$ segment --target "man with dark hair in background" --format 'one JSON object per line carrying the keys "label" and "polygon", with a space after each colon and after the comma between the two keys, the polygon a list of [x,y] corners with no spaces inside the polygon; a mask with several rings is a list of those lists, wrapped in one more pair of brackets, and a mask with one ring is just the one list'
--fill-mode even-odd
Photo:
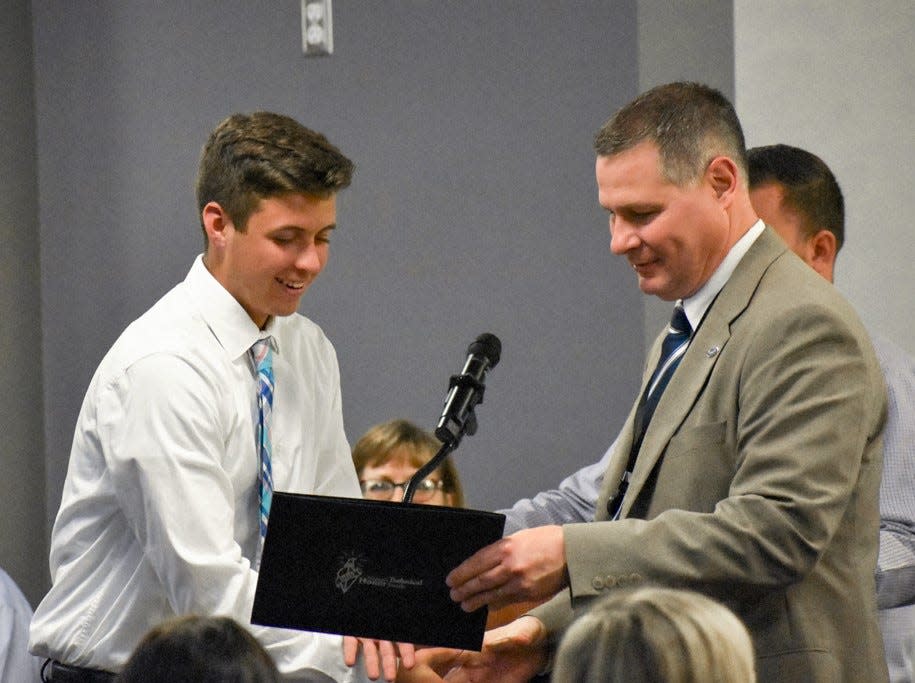
{"label": "man with dark hair in background", "polygon": [[850,306],[831,285],[801,262],[757,216],[750,201],[744,137],[732,105],[718,92],[696,83],[674,83],[652,89],[618,111],[596,135],[596,173],[600,203],[610,214],[611,251],[628,259],[643,292],[675,303],[673,320],[648,354],[641,392],[608,459],[593,522],[524,529],[481,550],[448,575],[453,597],[466,610],[520,600],[556,597],[507,626],[488,632],[482,654],[427,651],[421,658],[451,672],[448,680],[525,680],[540,670],[561,631],[588,602],[617,588],[646,582],[692,589],[722,601],[741,617],[754,639],[759,680],[852,682],[887,680],[877,622],[873,572],[876,563],[882,432],[886,407],[885,387],[868,335]]}
{"label": "man with dark hair in background", "polygon": [[[878,335],[871,335],[888,390],[888,413],[883,438],[883,474],[880,491],[880,516],[879,551],[876,575],[878,614],[891,683],[911,682],[915,667],[913,652],[915,648],[915,360],[892,342]],[[803,149],[782,144],[754,148],[748,151],[751,200],[759,216],[777,231],[795,253],[827,280],[833,283],[836,257],[844,242],[844,200],[838,183],[827,165],[817,156]]]}
{"label": "man with dark hair in background", "polygon": [[[330,237],[336,226],[336,195],[350,184],[354,164],[324,137],[284,115],[261,112],[231,115],[214,129],[202,152],[197,184],[198,207],[206,249],[194,262],[186,278],[127,328],[102,360],[87,391],[76,428],[64,490],[51,541],[52,588],[36,610],[31,627],[30,650],[49,659],[46,673],[51,681],[110,681],[145,633],[155,625],[182,614],[225,615],[249,625],[259,559],[274,489],[360,498],[360,490],[343,427],[338,364],[334,348],[318,326],[296,312],[299,301],[328,261]],[[313,681],[349,681],[356,673],[345,664],[343,642],[339,636],[249,626],[286,676]],[[396,662],[393,644],[381,643],[382,663],[374,642],[365,641],[367,673],[394,679]],[[347,640],[347,661],[355,661],[355,641]]]}

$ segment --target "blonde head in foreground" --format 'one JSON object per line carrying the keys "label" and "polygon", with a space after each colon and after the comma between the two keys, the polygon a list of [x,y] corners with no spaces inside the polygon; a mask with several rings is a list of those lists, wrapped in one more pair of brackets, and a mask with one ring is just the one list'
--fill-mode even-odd
{"label": "blonde head in foreground", "polygon": [[690,591],[658,587],[643,587],[618,592],[600,601],[569,627],[559,646],[554,667],[553,683],[605,682],[610,683],[755,683],[754,652],[748,632],[740,620],[726,607],[703,595]]}

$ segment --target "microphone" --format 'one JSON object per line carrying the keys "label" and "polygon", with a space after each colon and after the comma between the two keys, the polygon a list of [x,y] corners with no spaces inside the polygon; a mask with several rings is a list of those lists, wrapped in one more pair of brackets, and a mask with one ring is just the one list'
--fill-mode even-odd
{"label": "microphone", "polygon": [[483,400],[485,373],[499,362],[501,350],[501,341],[494,335],[484,332],[468,348],[468,356],[461,374],[450,377],[449,391],[444,402],[444,408],[434,434],[442,443],[440,450],[411,477],[404,490],[403,503],[411,503],[417,486],[423,480],[455,449],[465,432],[472,435],[476,430],[475,406]]}
{"label": "microphone", "polygon": [[487,332],[478,336],[468,348],[468,357],[460,375],[455,375],[450,378],[449,391],[445,399],[444,408],[434,433],[441,442],[455,446],[465,432],[472,435],[476,430],[476,419],[473,411],[476,405],[482,401],[485,387],[484,383],[486,372],[496,366],[500,359],[501,343],[498,337]]}

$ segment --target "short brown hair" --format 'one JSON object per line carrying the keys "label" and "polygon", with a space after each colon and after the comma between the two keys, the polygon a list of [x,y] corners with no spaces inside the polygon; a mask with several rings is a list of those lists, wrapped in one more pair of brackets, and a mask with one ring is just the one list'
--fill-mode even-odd
{"label": "short brown hair", "polygon": [[270,112],[256,112],[251,114],[233,114],[221,122],[211,133],[202,151],[196,184],[198,214],[210,202],[217,202],[230,216],[237,230],[244,231],[248,217],[261,199],[288,193],[298,193],[326,197],[350,185],[354,164],[321,134],[305,127],[290,117]]}
{"label": "short brown hair", "polygon": [[620,109],[601,127],[595,137],[594,147],[598,156],[614,156],[645,142],[656,144],[660,154],[661,172],[666,179],[680,186],[687,185],[702,175],[711,160],[717,156],[727,156],[735,162],[746,180],[747,165],[744,135],[734,108],[721,92],[703,84],[688,82],[675,82],[653,88]]}

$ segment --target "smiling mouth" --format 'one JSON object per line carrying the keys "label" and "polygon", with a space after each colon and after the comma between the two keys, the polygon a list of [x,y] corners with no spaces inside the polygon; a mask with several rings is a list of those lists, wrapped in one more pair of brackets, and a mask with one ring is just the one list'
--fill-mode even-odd
{"label": "smiling mouth", "polygon": [[289,289],[296,290],[300,290],[304,289],[306,283],[303,281],[296,281],[298,282],[289,281],[276,277],[276,281],[285,287]]}

